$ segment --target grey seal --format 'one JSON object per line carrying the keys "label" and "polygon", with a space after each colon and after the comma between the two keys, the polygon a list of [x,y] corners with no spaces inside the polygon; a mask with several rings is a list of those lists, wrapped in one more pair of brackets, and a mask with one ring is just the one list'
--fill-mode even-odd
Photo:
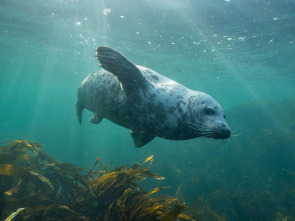
{"label": "grey seal", "polygon": [[96,57],[101,64],[102,69],[86,77],[78,89],[78,98],[76,106],[77,116],[81,125],[82,121],[82,113],[85,107],[95,115],[91,118],[91,123],[98,124],[105,118],[120,126],[130,129],[130,133],[133,139],[135,147],[140,147],[150,142],[153,138],[158,137],[170,140],[185,140],[200,137],[205,137],[217,139],[226,139],[230,137],[231,131],[225,119],[225,115],[223,110],[216,100],[206,93],[192,90],[148,68],[134,64],[118,52],[108,47],[97,47]]}

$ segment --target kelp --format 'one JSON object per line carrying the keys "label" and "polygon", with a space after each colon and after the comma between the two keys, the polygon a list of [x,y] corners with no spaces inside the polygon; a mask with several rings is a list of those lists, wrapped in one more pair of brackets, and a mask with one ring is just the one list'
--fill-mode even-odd
{"label": "kelp", "polygon": [[[76,166],[72,164],[59,161],[51,157],[43,150],[41,145],[25,140],[15,140],[5,142],[0,144],[0,220],[82,220],[86,221],[91,220],[102,220],[107,221],[112,220],[121,221],[141,220],[145,221],[154,220],[159,220],[163,221],[172,220],[195,220],[183,213],[186,206],[176,198],[168,196],[164,197],[151,197],[156,193],[167,187],[158,187],[148,193],[144,191],[144,188],[138,183],[147,178],[157,179],[160,180],[165,178],[149,171],[153,162],[153,156],[149,157],[140,164],[136,163],[129,167],[125,165],[111,170],[108,169],[112,164],[104,166],[100,158],[96,158],[93,168],[87,170]],[[99,164],[101,169],[96,169]]]}

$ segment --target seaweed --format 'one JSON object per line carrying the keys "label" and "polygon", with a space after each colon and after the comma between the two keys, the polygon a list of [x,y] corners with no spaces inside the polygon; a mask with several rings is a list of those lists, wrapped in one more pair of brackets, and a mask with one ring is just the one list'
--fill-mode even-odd
{"label": "seaweed", "polygon": [[[144,188],[138,183],[147,178],[157,179],[160,180],[165,178],[149,171],[153,163],[153,156],[149,157],[140,164],[136,163],[129,167],[126,165],[109,170],[110,165],[104,166],[100,158],[96,158],[93,168],[87,170],[76,166],[72,164],[59,161],[51,157],[43,150],[41,145],[25,140],[12,140],[0,144],[0,190],[1,220],[40,220],[102,220],[106,221],[113,220],[123,221],[136,220],[159,220],[163,221],[172,220],[195,220],[182,212],[186,207],[184,203],[179,201],[177,198],[169,196],[163,197],[151,197],[156,193],[167,187],[158,187],[148,193],[144,191]],[[96,169],[99,163],[102,170]]]}

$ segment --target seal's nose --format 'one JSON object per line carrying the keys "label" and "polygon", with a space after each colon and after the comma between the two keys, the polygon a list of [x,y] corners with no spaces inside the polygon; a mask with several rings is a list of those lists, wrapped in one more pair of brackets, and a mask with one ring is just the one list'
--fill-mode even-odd
{"label": "seal's nose", "polygon": [[224,123],[221,123],[219,127],[217,128],[214,138],[217,139],[226,139],[230,137],[231,135],[231,131],[228,125]]}
{"label": "seal's nose", "polygon": [[223,134],[224,138],[222,139],[226,139],[230,137],[231,135],[231,130],[229,128],[225,128],[223,131]]}

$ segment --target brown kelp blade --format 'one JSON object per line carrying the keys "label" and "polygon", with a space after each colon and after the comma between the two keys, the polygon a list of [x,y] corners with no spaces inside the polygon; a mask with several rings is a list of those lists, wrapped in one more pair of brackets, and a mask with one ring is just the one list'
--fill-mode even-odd
{"label": "brown kelp blade", "polygon": [[30,178],[30,174],[25,168],[17,166],[6,164],[0,164],[0,175],[10,176],[22,178],[28,179]]}
{"label": "brown kelp blade", "polygon": [[146,159],[145,160],[142,164],[143,164],[153,159],[153,155],[150,156]]}
{"label": "brown kelp blade", "polygon": [[[147,194],[139,182],[147,178],[160,180],[165,178],[161,176],[149,171],[153,162],[153,155],[145,159],[142,164],[137,163],[130,167],[126,165],[121,166],[108,171],[108,168],[112,163],[105,167],[100,158],[96,158],[94,165],[91,170],[86,170],[75,165],[54,159],[41,149],[42,145],[25,140],[20,141],[15,140],[6,142],[0,144],[0,192],[1,207],[2,213],[0,219],[9,221],[13,219],[34,221],[45,220],[80,220],[84,221],[93,220],[115,221],[136,220],[193,220],[187,215],[182,213],[184,207],[183,203],[178,202],[178,199],[171,197],[150,197],[154,194],[168,187],[158,187]],[[98,163],[101,166],[101,170],[96,170]],[[148,167],[142,168],[148,162]]]}
{"label": "brown kelp blade", "polygon": [[6,221],[10,221],[17,216],[20,212],[24,210],[24,208],[21,208],[17,209],[17,211],[12,213],[9,217],[4,220]]}

